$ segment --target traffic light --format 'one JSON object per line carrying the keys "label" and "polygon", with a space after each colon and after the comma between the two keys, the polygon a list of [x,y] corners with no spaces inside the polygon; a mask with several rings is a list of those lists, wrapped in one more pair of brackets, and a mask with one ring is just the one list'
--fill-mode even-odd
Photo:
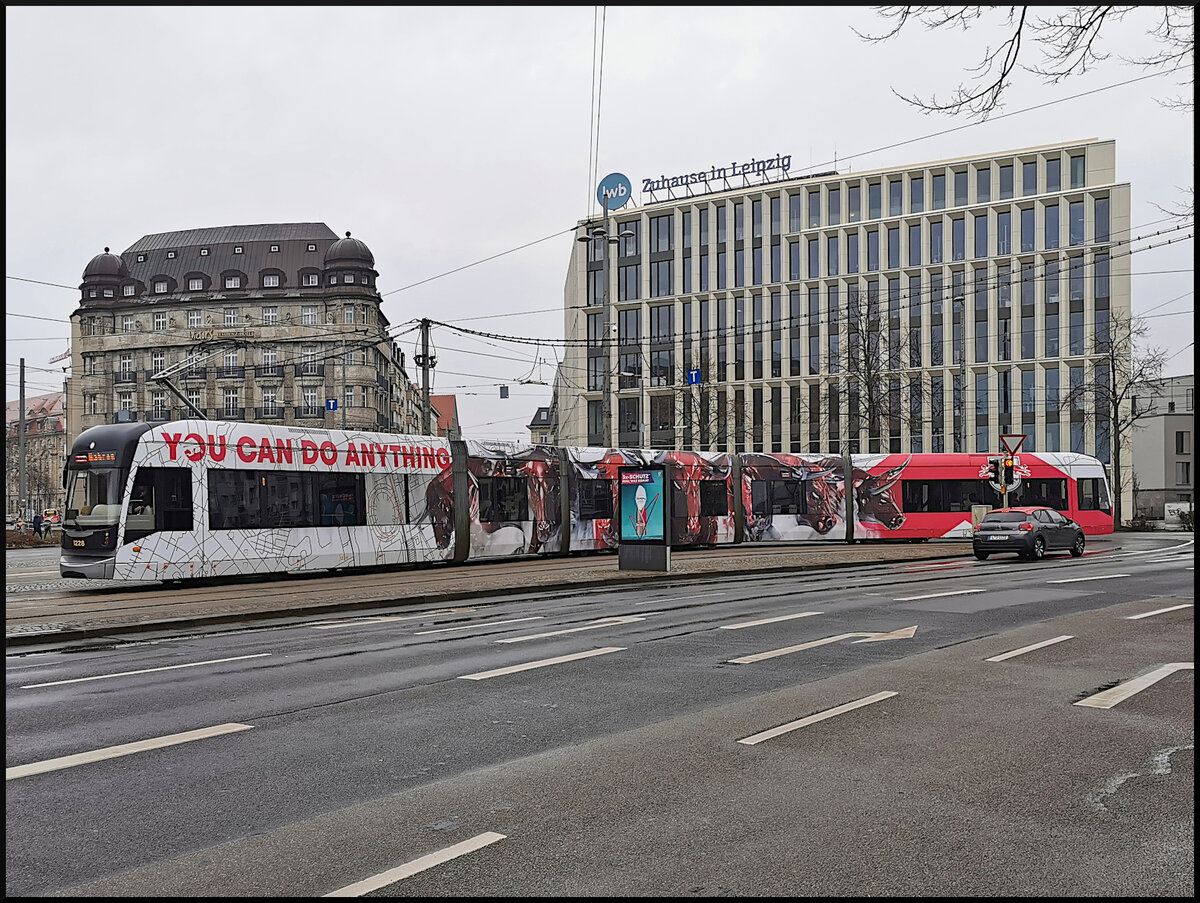
{"label": "traffic light", "polygon": [[1014,459],[1010,456],[1004,458],[1003,467],[1003,485],[1011,485],[1014,481]]}
{"label": "traffic light", "polygon": [[993,482],[1000,484],[1002,475],[1002,466],[1001,459],[989,459],[989,466],[991,478]]}

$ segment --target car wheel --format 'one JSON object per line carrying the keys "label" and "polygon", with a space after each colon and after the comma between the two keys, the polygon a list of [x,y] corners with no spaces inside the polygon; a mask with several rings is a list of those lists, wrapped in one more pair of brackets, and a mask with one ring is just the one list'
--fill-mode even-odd
{"label": "car wheel", "polygon": [[975,551],[974,554],[977,559],[982,561],[988,559],[990,553],[982,551]]}
{"label": "car wheel", "polygon": [[1085,539],[1083,534],[1081,532],[1076,539],[1070,551],[1071,556],[1077,558],[1082,556],[1085,546]]}
{"label": "car wheel", "polygon": [[1030,557],[1035,561],[1043,559],[1045,554],[1045,542],[1043,538],[1039,536],[1034,538],[1032,551]]}

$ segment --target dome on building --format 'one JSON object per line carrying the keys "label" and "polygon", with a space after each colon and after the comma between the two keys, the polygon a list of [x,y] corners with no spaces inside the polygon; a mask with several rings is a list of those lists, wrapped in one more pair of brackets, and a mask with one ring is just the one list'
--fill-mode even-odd
{"label": "dome on building", "polygon": [[83,280],[96,277],[125,277],[129,275],[127,267],[120,256],[110,253],[110,249],[106,247],[104,252],[93,257],[86,267],[83,273]]}
{"label": "dome on building", "polygon": [[343,265],[361,265],[369,267],[374,267],[373,254],[365,243],[358,239],[351,237],[351,233],[347,230],[345,237],[334,242],[327,251],[324,258],[326,268],[332,264]]}

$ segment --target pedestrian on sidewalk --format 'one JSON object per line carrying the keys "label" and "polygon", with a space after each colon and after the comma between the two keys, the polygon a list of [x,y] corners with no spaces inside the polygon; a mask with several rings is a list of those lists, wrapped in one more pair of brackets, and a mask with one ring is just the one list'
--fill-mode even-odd
{"label": "pedestrian on sidewalk", "polygon": [[43,518],[41,513],[35,512],[33,519],[33,529],[34,535],[40,538],[43,536],[42,530]]}

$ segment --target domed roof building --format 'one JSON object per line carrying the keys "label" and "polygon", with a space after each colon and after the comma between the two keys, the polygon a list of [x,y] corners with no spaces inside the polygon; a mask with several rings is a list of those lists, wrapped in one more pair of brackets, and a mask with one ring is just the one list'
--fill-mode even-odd
{"label": "domed roof building", "polygon": [[419,433],[422,421],[416,389],[406,374],[404,353],[391,335],[378,290],[374,256],[366,243],[347,232],[340,238],[325,222],[219,226],[145,235],[117,255],[107,248],[88,262],[83,273],[79,305],[72,314],[71,381],[82,402],[68,408],[68,434],[72,437],[95,425],[133,420],[154,423],[195,417],[300,426]]}
{"label": "domed roof building", "polygon": [[362,240],[352,237],[351,232],[347,231],[344,238],[339,239],[332,243],[326,252],[324,258],[325,265],[328,267],[333,264],[360,264],[369,267],[374,267],[374,257],[368,246]]}
{"label": "domed roof building", "polygon": [[128,269],[121,256],[110,253],[110,248],[105,247],[104,252],[93,257],[84,270],[82,278],[85,282],[92,278],[103,277],[124,277],[128,275]]}

